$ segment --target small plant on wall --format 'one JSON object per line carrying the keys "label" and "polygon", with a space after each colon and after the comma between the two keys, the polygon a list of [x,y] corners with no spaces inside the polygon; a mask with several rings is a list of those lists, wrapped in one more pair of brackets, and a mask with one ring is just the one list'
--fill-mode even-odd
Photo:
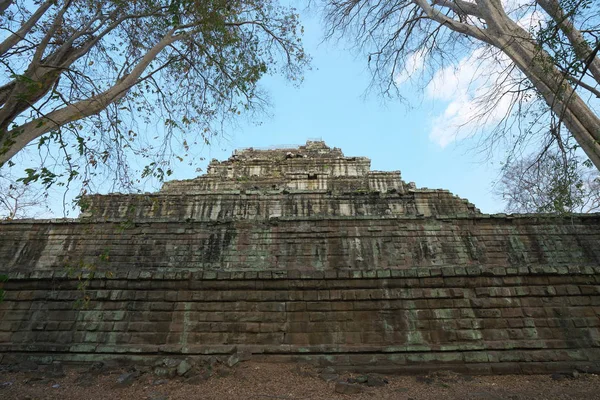
{"label": "small plant on wall", "polygon": [[[95,277],[98,270],[99,264],[106,263],[110,261],[109,249],[105,249],[98,257],[99,259],[99,263],[88,263],[81,260],[75,264],[66,264],[65,268],[69,276],[77,279],[78,283],[76,289],[80,294],[76,300],[74,306],[76,308],[80,308],[87,309],[91,300],[91,296],[88,292],[88,288],[91,282]],[[107,272],[108,276],[112,276],[112,272]]]}

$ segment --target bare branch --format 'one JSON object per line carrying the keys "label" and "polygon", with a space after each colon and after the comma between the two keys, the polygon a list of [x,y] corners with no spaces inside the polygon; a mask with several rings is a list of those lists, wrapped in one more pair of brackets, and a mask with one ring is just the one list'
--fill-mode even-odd
{"label": "bare branch", "polygon": [[[18,31],[12,34],[1,43],[0,44],[0,56],[3,56],[10,49],[23,39],[35,25],[39,20],[46,12],[54,2],[54,0],[48,0],[42,4],[36,11],[21,27]],[[0,11],[2,7],[0,4]]]}
{"label": "bare branch", "polygon": [[51,26],[48,30],[46,34],[37,47],[34,55],[30,63],[29,69],[35,69],[39,63],[42,59],[45,51],[49,42],[56,31],[62,23],[62,20],[64,15],[71,4],[71,0],[66,0],[63,6],[60,10],[55,17],[53,22]]}
{"label": "bare branch", "polygon": [[[582,30],[570,30],[570,34],[585,31],[587,36],[600,33],[597,27],[598,14],[583,1],[572,6],[588,13],[578,20],[566,18],[562,28],[553,32],[544,30],[544,21],[537,25],[536,5],[541,1],[561,5],[557,0],[547,0],[520,2],[515,9],[505,9],[502,0],[471,1],[461,0],[415,0],[411,1],[347,0],[322,0],[326,3],[329,39],[337,32],[341,36],[352,32],[357,48],[365,49],[374,82],[379,81],[382,95],[388,95],[392,87],[401,98],[400,87],[406,78],[397,72],[402,70],[406,75],[418,73],[424,89],[449,61],[456,67],[476,51],[479,59],[468,61],[482,64],[488,53],[500,53],[502,59],[486,65],[495,73],[498,63],[511,63],[519,69],[509,73],[517,84],[511,85],[499,78],[495,84],[489,82],[489,71],[477,71],[481,74],[473,79],[478,90],[468,92],[477,98],[468,101],[468,107],[477,102],[486,103],[476,116],[472,111],[461,113],[460,124],[472,126],[476,132],[486,131],[489,145],[483,145],[490,148],[499,140],[507,141],[514,136],[514,142],[506,144],[515,151],[517,147],[537,142],[543,146],[568,144],[559,129],[565,127],[594,165],[600,170],[600,117],[597,111],[597,103],[589,104],[578,93],[578,85],[597,97],[599,90],[585,74],[589,65],[594,64],[597,57],[595,46],[590,46],[584,58],[578,57],[582,62],[571,62],[576,43],[569,44],[565,38],[571,25],[578,23]],[[410,12],[410,5],[417,5],[420,11],[416,15]],[[527,26],[527,17],[535,25]],[[497,124],[495,128],[488,126],[493,122]],[[516,135],[511,134],[513,129],[518,130]],[[553,126],[549,118],[555,118]]]}
{"label": "bare branch", "polygon": [[0,155],[0,165],[6,161],[32,141],[46,133],[59,128],[66,123],[76,121],[97,113],[121,98],[137,81],[147,67],[166,46],[181,38],[181,36],[174,36],[171,30],[154,47],[150,49],[131,72],[109,89],[89,99],[72,104],[52,112],[45,116],[35,119],[8,132],[7,136],[13,138],[13,143],[4,154]]}
{"label": "bare branch", "polygon": [[598,98],[600,98],[600,89],[599,89],[584,82],[583,80],[575,78],[569,77],[569,81],[574,84],[587,90]]}
{"label": "bare branch", "polygon": [[447,8],[460,15],[467,15],[479,18],[483,17],[476,4],[467,1],[457,0],[433,0],[432,3],[433,6],[439,6]]}
{"label": "bare branch", "polygon": [[[571,43],[576,54],[582,62],[587,65],[596,82],[600,85],[600,57],[598,57],[598,51],[591,48],[581,33],[573,24],[568,15],[565,15],[559,3],[555,0],[535,0],[557,24]],[[600,41],[597,45],[600,46]]]}
{"label": "bare branch", "polygon": [[4,12],[11,4],[12,6],[13,1],[14,0],[0,0],[0,14]]}
{"label": "bare branch", "polygon": [[486,43],[490,43],[487,33],[482,29],[478,27],[457,21],[448,17],[432,7],[427,0],[413,0],[426,14],[431,19],[451,29],[456,32],[465,34]]}

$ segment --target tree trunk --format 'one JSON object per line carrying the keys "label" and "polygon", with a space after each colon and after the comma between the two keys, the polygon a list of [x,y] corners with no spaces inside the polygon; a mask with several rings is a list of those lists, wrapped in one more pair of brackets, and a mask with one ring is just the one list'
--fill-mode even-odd
{"label": "tree trunk", "polygon": [[35,78],[29,83],[17,83],[10,94],[8,101],[5,101],[3,106],[0,110],[0,143],[4,137],[3,132],[8,132],[11,124],[19,115],[31,107],[48,94],[57,81],[62,70],[55,68],[40,68],[41,75],[36,74]]}
{"label": "tree trunk", "polygon": [[579,144],[596,168],[600,171],[600,119],[588,106],[575,91],[568,81],[552,62],[549,54],[534,45],[535,41],[527,32],[507,17],[502,19],[502,23],[492,27],[493,35],[490,35],[493,45],[505,53],[519,68],[533,84],[545,100],[548,105],[560,119]]}
{"label": "tree trunk", "polygon": [[[505,47],[504,51],[515,63],[534,85],[547,103],[558,116],[598,170],[600,170],[600,120],[573,89],[555,67],[550,71],[534,66],[538,61],[534,59],[535,55],[530,53],[531,57],[522,57],[518,53],[526,53],[522,46],[513,44]],[[555,81],[555,86],[548,85],[548,80]]]}

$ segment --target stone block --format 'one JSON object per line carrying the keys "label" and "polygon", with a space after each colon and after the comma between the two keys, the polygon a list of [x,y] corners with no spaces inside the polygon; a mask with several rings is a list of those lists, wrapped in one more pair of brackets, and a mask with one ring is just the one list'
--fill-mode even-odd
{"label": "stone block", "polygon": [[[300,150],[282,152],[277,150],[249,150],[224,163],[211,163],[211,172],[198,180],[167,182],[164,190],[155,195],[97,196],[91,198],[106,220],[90,217],[84,221],[1,222],[0,256],[11,261],[4,303],[0,303],[0,351],[4,356],[24,352],[55,355],[81,361],[120,355],[131,360],[164,352],[202,356],[214,353],[224,360],[235,356],[235,345],[267,357],[296,358],[322,365],[344,363],[406,371],[442,365],[459,370],[494,372],[529,372],[557,368],[556,363],[597,363],[600,353],[591,348],[600,344],[600,268],[591,248],[600,240],[600,224],[597,216],[546,217],[481,215],[473,206],[445,192],[411,188],[396,175],[369,172],[368,160],[344,158],[340,151],[309,143]],[[72,303],[81,298],[78,280],[59,271],[53,260],[91,257],[110,246],[111,270],[82,273],[90,299],[86,307],[73,309]],[[15,243],[45,243],[45,250],[16,253]],[[116,225],[136,218],[132,227],[116,233]],[[138,207],[135,216],[128,210],[129,204]],[[289,194],[278,190],[290,183]]]}

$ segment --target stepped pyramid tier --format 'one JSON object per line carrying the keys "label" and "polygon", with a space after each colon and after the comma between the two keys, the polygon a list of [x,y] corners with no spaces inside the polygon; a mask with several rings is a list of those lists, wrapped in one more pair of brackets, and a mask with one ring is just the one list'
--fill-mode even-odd
{"label": "stepped pyramid tier", "polygon": [[575,219],[547,218],[482,214],[474,205],[444,190],[417,189],[415,184],[403,182],[399,171],[387,172],[371,171],[368,157],[346,157],[339,148],[329,148],[323,141],[309,141],[300,147],[237,150],[227,161],[211,161],[206,174],[194,179],[166,182],[160,192],[149,194],[117,194],[88,196],[83,199],[81,219],[66,221],[27,221],[4,225],[0,235],[0,254],[7,269],[31,268],[42,269],[73,265],[98,265],[115,270],[168,268],[198,270],[243,271],[364,269],[484,265],[489,266],[593,264],[600,260],[600,230],[593,216],[582,216]]}
{"label": "stepped pyramid tier", "polygon": [[261,150],[252,148],[235,151],[229,159],[222,162],[212,160],[205,175],[189,180],[166,182],[159,193],[145,196],[101,195],[89,196],[85,202],[89,205],[82,216],[116,219],[125,218],[155,218],[160,217],[197,220],[262,219],[285,217],[324,217],[381,216],[385,217],[417,215],[422,216],[457,214],[474,215],[480,212],[475,206],[445,190],[417,189],[401,180],[400,171],[384,172],[370,170],[370,159],[363,157],[345,157],[340,149],[328,147],[323,141],[308,141],[305,146]]}
{"label": "stepped pyramid tier", "polygon": [[227,161],[221,162],[214,160],[208,165],[208,174],[193,180],[167,183],[162,190],[166,192],[202,193],[208,190],[250,190],[273,191],[290,190],[319,192],[326,191],[339,193],[355,191],[404,191],[398,171],[383,173],[370,171],[370,159],[363,157],[345,157],[339,148],[330,149],[324,142],[309,142],[304,146],[266,150],[245,149],[236,151]]}
{"label": "stepped pyramid tier", "polygon": [[541,373],[581,370],[600,373],[600,215],[488,215],[445,190],[418,189],[402,180],[399,172],[371,172],[369,158],[344,156],[341,150],[314,140],[294,148],[237,150],[227,161],[212,161],[206,174],[195,179],[167,182],[158,193],[133,195],[97,195],[85,197],[81,218],[70,220],[28,220],[0,221],[0,274],[6,274],[4,302],[0,302],[0,363],[13,363],[25,359],[42,363],[120,360],[148,364],[156,373],[176,375],[182,359],[202,370],[201,361],[216,358],[231,364],[248,357],[279,361],[298,360],[349,370],[424,373],[428,370],[451,369],[471,373]]}

